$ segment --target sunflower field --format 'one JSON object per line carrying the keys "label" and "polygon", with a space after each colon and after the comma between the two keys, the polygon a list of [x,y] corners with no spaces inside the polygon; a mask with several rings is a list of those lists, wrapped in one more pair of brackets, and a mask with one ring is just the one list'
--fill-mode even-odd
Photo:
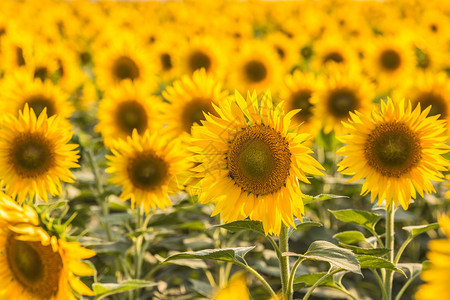
{"label": "sunflower field", "polygon": [[186,0],[182,1],[0,0],[0,300],[126,299],[305,300],[323,299],[382,300],[450,300],[450,150],[448,122],[450,118],[450,2],[437,0],[356,0],[286,1]]}

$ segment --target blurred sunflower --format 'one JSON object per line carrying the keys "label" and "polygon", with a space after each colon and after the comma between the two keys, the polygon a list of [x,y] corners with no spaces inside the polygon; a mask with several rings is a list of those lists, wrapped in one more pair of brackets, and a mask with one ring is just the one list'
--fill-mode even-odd
{"label": "blurred sunflower", "polygon": [[240,272],[233,275],[228,282],[226,286],[219,290],[215,296],[214,296],[213,300],[227,300],[236,299],[245,300],[249,300],[250,298],[249,292],[247,286],[247,279],[245,273]]}
{"label": "blurred sunflower", "polygon": [[99,103],[97,115],[99,122],[95,128],[95,130],[101,133],[106,147],[111,147],[113,140],[120,138],[125,140],[127,136],[130,136],[135,128],[139,134],[143,134],[147,130],[153,132],[162,127],[159,120],[161,101],[157,96],[150,96],[142,85],[134,84],[131,81],[127,80],[118,85],[111,88],[106,92],[103,98]]}
{"label": "blurred sunflower", "polygon": [[19,67],[24,67],[32,56],[32,38],[30,32],[18,29],[15,26],[10,28],[7,34],[2,37],[2,41],[1,45],[2,49],[2,54],[0,58],[1,63],[2,67],[5,71],[10,72],[14,70]]}
{"label": "blurred sunflower", "polygon": [[235,96],[221,101],[215,109],[219,117],[209,114],[200,126],[193,126],[192,151],[197,154],[193,159],[201,164],[193,169],[201,179],[199,184],[201,191],[198,196],[201,203],[214,202],[216,205],[212,215],[221,214],[221,218],[225,223],[248,218],[262,221],[265,233],[278,235],[282,224],[295,227],[293,216],[301,217],[304,213],[301,191],[298,180],[309,183],[305,173],[318,175],[322,174],[319,170],[324,168],[308,154],[313,152],[302,143],[311,136],[307,134],[299,134],[290,124],[296,110],[284,115],[281,105],[274,107],[270,93],[268,93],[259,101],[255,92],[245,99],[237,91]]}
{"label": "blurred sunflower", "polygon": [[415,61],[412,44],[409,40],[401,36],[396,37],[391,37],[381,38],[368,45],[366,61],[366,70],[376,82],[381,92],[394,86],[408,76],[415,66]]}
{"label": "blurred sunflower", "polygon": [[191,132],[191,127],[195,124],[201,125],[201,121],[205,120],[204,113],[214,113],[213,104],[217,104],[223,99],[228,96],[228,92],[222,89],[222,85],[213,76],[206,73],[205,69],[201,69],[194,72],[192,76],[185,75],[181,79],[176,81],[170,86],[166,87],[162,94],[165,99],[170,102],[164,104],[162,117],[165,128],[170,135],[175,137],[180,136],[187,137]]}
{"label": "blurred sunflower", "polygon": [[295,47],[293,47],[293,40],[287,37],[283,34],[279,32],[275,32],[267,36],[264,41],[271,47],[274,49],[277,54],[280,61],[284,66],[285,70],[290,70],[299,62],[299,58],[300,54],[295,51]]}
{"label": "blurred sunflower", "polygon": [[412,78],[400,88],[394,92],[394,96],[399,99],[406,97],[410,97],[414,109],[419,103],[422,108],[432,107],[428,115],[432,116],[439,115],[439,120],[446,120],[448,125],[450,118],[450,81],[444,72],[440,73],[422,72]]}
{"label": "blurred sunflower", "polygon": [[144,47],[134,38],[127,34],[119,39],[115,38],[108,41],[106,45],[97,46],[98,49],[94,49],[95,56],[94,61],[94,72],[96,76],[96,81],[100,89],[107,90],[111,87],[125,80],[130,80],[134,82],[142,83],[146,86],[148,91],[154,91],[156,88],[156,81],[153,74],[154,70],[154,64],[149,61],[148,50]]}
{"label": "blurred sunflower", "polygon": [[259,91],[270,88],[273,90],[277,90],[278,84],[283,73],[282,66],[275,51],[267,46],[265,43],[258,41],[252,41],[244,44],[241,50],[237,55],[234,67],[229,76],[229,81],[227,86],[235,88],[242,92],[255,89]]}
{"label": "blurred sunflower", "polygon": [[65,44],[59,43],[52,47],[52,54],[56,62],[58,67],[56,71],[58,76],[58,84],[66,91],[70,93],[74,92],[78,88],[83,84],[87,77],[82,71],[78,63],[78,59],[75,52]]}
{"label": "blurred sunflower", "polygon": [[40,225],[40,218],[34,209],[27,205],[19,206],[0,191],[0,270],[2,277],[0,284],[1,295],[6,299],[24,300],[33,299],[50,299],[54,300],[63,299],[79,299],[79,295],[75,296],[74,293],[90,296],[94,296],[92,290],[79,280],[76,275],[81,276],[92,276],[95,271],[79,260],[90,258],[95,255],[94,251],[84,248],[77,242],[69,242],[48,233],[44,226]]}
{"label": "blurred sunflower", "polygon": [[342,132],[343,126],[341,122],[347,120],[350,116],[350,112],[357,110],[361,112],[365,112],[370,111],[372,104],[372,100],[375,96],[375,90],[373,84],[358,71],[351,69],[334,66],[330,66],[328,75],[324,81],[324,84],[319,86],[312,98],[311,101],[315,108],[314,114],[321,117],[323,130],[327,134],[334,130],[338,137]]}
{"label": "blurred sunflower", "polygon": [[46,107],[48,116],[57,115],[65,119],[70,117],[74,109],[72,105],[68,100],[68,95],[61,90],[60,87],[54,85],[49,81],[47,80],[43,82],[39,79],[33,78],[34,74],[23,70],[19,70],[5,78],[1,85],[0,95],[2,99],[0,102],[0,111],[17,115],[19,111],[23,109],[26,103],[38,116]]}
{"label": "blurred sunflower", "polygon": [[424,192],[435,192],[431,180],[442,181],[443,176],[441,172],[447,170],[448,161],[440,155],[448,152],[449,147],[445,144],[447,139],[445,121],[439,120],[437,115],[427,117],[432,107],[421,110],[420,104],[413,110],[410,101],[392,101],[389,97],[386,102],[382,101],[380,109],[364,114],[357,112],[351,114],[351,119],[344,125],[349,133],[339,139],[347,145],[339,149],[337,153],[346,156],[338,165],[341,173],[354,176],[348,181],[354,181],[365,178],[362,188],[361,194],[366,196],[370,191],[372,203],[378,196],[378,206],[385,200],[387,208],[393,201],[397,207],[400,203],[405,210],[409,207],[411,197],[415,199],[418,192],[422,197]]}
{"label": "blurred sunflower", "polygon": [[17,196],[17,202],[22,203],[28,195],[30,200],[36,195],[48,202],[48,193],[54,196],[61,192],[61,181],[68,182],[73,182],[73,176],[69,168],[78,168],[77,159],[77,144],[68,144],[72,136],[69,123],[57,115],[47,118],[46,107],[37,118],[33,110],[26,103],[24,109],[19,112],[18,116],[9,114],[3,118],[0,128],[0,184],[5,187],[5,192],[14,198]]}
{"label": "blurred sunflower", "polygon": [[450,300],[450,217],[447,215],[439,218],[439,223],[447,238],[448,239],[433,240],[429,242],[429,252],[427,253],[427,257],[431,262],[431,267],[428,269],[421,272],[421,277],[425,284],[421,285],[415,296],[417,300],[433,300],[435,299]]}
{"label": "blurred sunflower", "polygon": [[292,120],[293,124],[302,125],[302,131],[310,133],[315,137],[321,127],[321,119],[316,115],[314,115],[314,105],[311,100],[313,95],[316,91],[323,83],[321,78],[316,76],[312,73],[303,73],[299,71],[295,71],[292,75],[287,75],[284,86],[280,91],[280,100],[284,101],[284,110],[287,112],[294,110],[301,109],[298,113],[293,116]]}
{"label": "blurred sunflower", "polygon": [[176,59],[178,46],[177,42],[169,39],[159,39],[151,48],[151,54],[156,65],[157,74],[164,80],[162,81],[168,81],[180,75],[181,72]]}
{"label": "blurred sunflower", "polygon": [[337,64],[342,66],[355,68],[359,66],[357,63],[357,55],[352,47],[344,47],[342,46],[348,44],[348,42],[344,40],[334,33],[329,33],[331,34],[327,35],[320,40],[314,43],[314,47],[315,51],[314,55],[312,56],[311,67],[314,70],[319,71],[331,64]]}
{"label": "blurred sunflower", "polygon": [[226,51],[229,45],[222,45],[219,48],[217,41],[211,37],[206,36],[204,37],[198,37],[186,43],[184,47],[182,45],[179,51],[180,55],[175,57],[175,63],[180,67],[182,74],[191,74],[200,69],[203,68],[209,73],[213,74],[218,78],[222,79],[225,75],[226,61],[225,63]]}
{"label": "blurred sunflower", "polygon": [[156,207],[163,209],[171,205],[169,194],[174,195],[178,189],[177,175],[185,172],[189,169],[190,165],[185,158],[184,152],[176,140],[168,142],[156,132],[152,133],[146,131],[140,136],[135,128],[131,136],[128,136],[126,140],[121,139],[114,141],[113,146],[111,149],[113,155],[107,155],[108,163],[107,172],[113,175],[110,180],[115,186],[122,186],[122,192],[119,198],[125,201],[130,199],[133,208],[135,203],[139,206],[143,207],[147,213]]}

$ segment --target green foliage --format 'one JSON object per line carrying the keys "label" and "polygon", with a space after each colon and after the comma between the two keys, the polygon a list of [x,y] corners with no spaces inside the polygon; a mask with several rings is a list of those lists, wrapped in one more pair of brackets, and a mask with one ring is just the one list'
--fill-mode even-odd
{"label": "green foliage", "polygon": [[439,228],[439,224],[437,223],[434,223],[430,224],[415,226],[409,226],[403,227],[403,229],[409,232],[412,237],[414,237],[422,233],[426,232],[430,230],[438,229]]}
{"label": "green foliage", "polygon": [[[319,272],[315,273],[302,275],[299,276],[294,279],[294,290],[298,290],[302,288],[314,286],[313,285],[320,279],[328,273],[326,272]],[[334,288],[338,288],[338,287],[334,281],[334,277],[328,277],[322,282],[321,282],[319,286],[323,287]]]}
{"label": "green foliage", "polygon": [[193,252],[187,252],[175,254],[168,257],[164,262],[168,262],[173,260],[182,259],[209,259],[218,261],[222,261],[240,264],[247,264],[244,258],[247,253],[255,248],[255,246],[251,247],[242,247],[222,249],[209,249]]}
{"label": "green foliage", "polygon": [[370,230],[373,230],[375,226],[381,218],[381,215],[370,212],[360,210],[348,209],[342,210],[329,210],[337,219],[344,222],[349,223],[360,225]]}
{"label": "green foliage", "polygon": [[340,242],[347,244],[355,244],[360,242],[364,242],[366,241],[365,237],[361,232],[357,231],[344,231],[346,232],[341,232],[334,235],[333,238],[337,239]]}
{"label": "green foliage", "polygon": [[157,283],[140,280],[126,280],[119,283],[93,283],[93,290],[95,294],[95,299],[102,299],[108,296],[133,290],[144,288],[152,287],[157,285]]}
{"label": "green foliage", "polygon": [[339,243],[339,246],[351,250],[353,253],[358,254],[369,255],[378,256],[382,256],[390,252],[390,250],[385,248],[364,248],[356,246],[344,244],[345,243]]}
{"label": "green foliage", "polygon": [[325,241],[317,241],[312,243],[305,254],[298,254],[290,252],[282,254],[288,256],[296,256],[312,260],[324,261],[329,263],[333,266],[337,268],[341,268],[345,270],[359,274],[361,274],[360,265],[355,255],[351,250],[345,249],[339,247],[329,242]]}
{"label": "green foliage", "polygon": [[394,264],[383,258],[375,256],[369,255],[362,255],[358,254],[356,256],[360,264],[361,269],[362,268],[375,269],[386,269],[401,273],[402,274],[406,276],[404,272],[396,267],[395,266]]}

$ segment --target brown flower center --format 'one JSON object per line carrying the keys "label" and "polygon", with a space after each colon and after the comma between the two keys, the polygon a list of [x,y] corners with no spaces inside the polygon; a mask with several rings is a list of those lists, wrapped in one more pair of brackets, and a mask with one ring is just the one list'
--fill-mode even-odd
{"label": "brown flower center", "polygon": [[39,176],[48,171],[54,164],[54,154],[52,149],[53,147],[45,137],[40,134],[28,132],[26,133],[22,133],[13,140],[8,156],[10,164],[14,166],[14,171],[22,177],[34,177]]}
{"label": "brown flower center", "polygon": [[117,123],[120,129],[128,135],[132,135],[133,129],[135,129],[141,134],[147,129],[148,119],[146,112],[143,106],[138,102],[134,100],[129,100],[119,104],[116,110],[116,117]]}
{"label": "brown flower center", "polygon": [[343,88],[341,89],[337,89],[330,92],[327,103],[329,112],[336,118],[345,118],[349,116],[349,112],[356,110],[359,106],[357,97],[355,95],[354,91],[347,89]]}
{"label": "brown flower center", "polygon": [[256,60],[252,60],[248,62],[247,62],[244,67],[244,71],[247,79],[251,82],[252,82],[256,83],[264,80],[267,76],[267,69],[264,63],[260,61]]}
{"label": "brown flower center", "polygon": [[127,56],[120,56],[114,61],[113,66],[113,73],[117,81],[120,81],[126,79],[134,80],[140,77],[140,71],[138,66],[135,61],[131,58]]}
{"label": "brown flower center", "polygon": [[313,104],[310,102],[312,94],[310,90],[300,90],[290,95],[290,102],[290,110],[298,109],[302,110],[294,116],[298,121],[303,122],[308,122],[311,118],[313,114]]}
{"label": "brown flower center", "polygon": [[205,53],[201,51],[193,51],[195,52],[191,53],[188,59],[189,69],[190,67],[191,72],[193,72],[196,70],[203,68],[207,71],[210,69],[212,63],[211,60],[210,56]]}
{"label": "brown flower center", "polygon": [[14,235],[10,234],[7,240],[6,249],[6,256],[9,268],[15,280],[33,297],[41,299],[49,299],[58,294],[60,275],[63,266],[62,260],[59,252],[53,252],[51,245],[44,246],[39,242],[21,241],[16,239]]}
{"label": "brown flower center", "polygon": [[420,103],[422,109],[424,109],[431,105],[431,109],[429,115],[432,116],[439,114],[440,115],[439,119],[446,119],[447,113],[447,104],[446,102],[441,95],[431,92],[427,92],[420,94],[415,100],[415,104]]}
{"label": "brown flower center", "polygon": [[339,53],[334,51],[329,53],[323,58],[323,63],[332,62],[338,63],[342,63],[344,60],[343,56]]}
{"label": "brown flower center", "polygon": [[401,58],[398,52],[394,50],[390,49],[387,49],[382,52],[380,56],[380,61],[381,65],[385,70],[390,71],[394,71],[398,69],[400,67],[401,63]]}
{"label": "brown flower center", "polygon": [[160,55],[160,59],[162,67],[164,71],[168,71],[172,69],[173,65],[172,64],[172,60],[170,54],[166,53],[164,53]]}
{"label": "brown flower center", "polygon": [[184,107],[182,114],[182,121],[184,125],[185,131],[189,133],[191,132],[191,127],[196,123],[200,125],[202,120],[205,120],[204,113],[208,113],[214,111],[210,99],[194,98]]}
{"label": "brown flower center", "polygon": [[168,166],[165,160],[158,156],[152,151],[145,151],[140,153],[139,153],[133,158],[129,160],[127,170],[130,180],[135,187],[144,190],[151,190],[156,188],[160,186],[166,181],[169,174]]}
{"label": "brown flower center", "polygon": [[420,140],[416,133],[414,132],[404,123],[393,121],[378,125],[369,135],[365,145],[365,156],[368,163],[371,167],[384,176],[391,177],[399,177],[408,172],[419,163],[421,156],[421,149]]}
{"label": "brown flower center", "polygon": [[288,143],[275,129],[261,125],[254,125],[245,129],[237,134],[230,144],[227,159],[229,175],[242,190],[257,195],[263,195],[273,193],[277,191],[284,185],[289,174],[291,159],[291,154]]}
{"label": "brown flower center", "polygon": [[37,94],[29,97],[25,99],[24,103],[28,103],[29,107],[32,108],[36,115],[37,116],[39,116],[46,107],[47,109],[47,114],[49,117],[55,115],[56,113],[56,109],[54,101],[46,96],[41,94]]}

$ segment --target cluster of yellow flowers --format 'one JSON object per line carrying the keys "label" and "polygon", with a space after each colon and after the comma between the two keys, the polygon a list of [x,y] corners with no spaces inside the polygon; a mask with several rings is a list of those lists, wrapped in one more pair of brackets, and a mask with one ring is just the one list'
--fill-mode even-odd
{"label": "cluster of yellow flowers", "polygon": [[224,222],[247,219],[262,221],[266,234],[278,235],[282,225],[295,227],[294,218],[305,214],[299,182],[309,183],[308,175],[323,175],[324,169],[312,156],[311,145],[318,134],[333,134],[346,145],[337,152],[345,157],[339,164],[339,170],[353,180],[364,179],[362,194],[371,193],[371,201],[408,208],[412,197],[435,191],[431,181],[442,181],[449,162],[441,156],[448,151],[446,121],[450,119],[450,80],[447,74],[450,67],[450,6],[439,1],[330,1],[274,2],[252,1],[117,2],[4,0],[0,3],[0,184],[4,191],[0,205],[0,266],[3,274],[12,274],[16,288],[0,285],[0,290],[14,299],[42,298],[63,299],[70,286],[81,294],[93,294],[73,276],[92,274],[77,260],[93,256],[90,251],[48,235],[40,226],[36,213],[30,206],[19,207],[7,198],[12,197],[20,204],[59,195],[62,182],[72,183],[74,179],[70,169],[79,167],[77,145],[70,143],[73,133],[101,134],[104,145],[112,154],[106,156],[111,183],[123,188],[120,197],[146,210],[171,206],[169,195],[182,191],[198,196],[200,203],[215,203],[214,215],[219,214]]}

